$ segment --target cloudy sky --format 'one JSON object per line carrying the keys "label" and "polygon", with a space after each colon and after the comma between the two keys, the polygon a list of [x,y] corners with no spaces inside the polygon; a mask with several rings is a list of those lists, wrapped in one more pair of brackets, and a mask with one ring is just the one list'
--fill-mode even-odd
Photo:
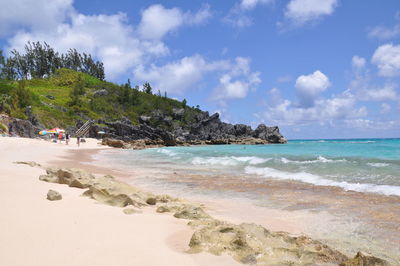
{"label": "cloudy sky", "polygon": [[89,53],[105,63],[106,79],[119,83],[125,82],[129,77],[133,84],[143,84],[146,80],[162,92],[166,91],[170,97],[181,99],[186,98],[191,106],[198,105],[211,113],[220,112],[222,120],[235,123],[279,125],[284,135],[291,138],[400,137],[400,2],[396,0],[227,0],[220,1],[176,0],[163,1],[143,0],[115,0],[111,1],[89,0],[0,0],[0,45],[7,55],[11,48],[22,49],[27,41],[45,41],[62,53],[71,47]]}

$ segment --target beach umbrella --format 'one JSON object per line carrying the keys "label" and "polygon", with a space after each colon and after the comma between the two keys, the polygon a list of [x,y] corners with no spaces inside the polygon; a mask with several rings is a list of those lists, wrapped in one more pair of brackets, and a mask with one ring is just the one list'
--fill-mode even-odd
{"label": "beach umbrella", "polygon": [[60,133],[61,129],[59,128],[54,128],[47,131],[49,133]]}
{"label": "beach umbrella", "polygon": [[45,130],[43,130],[39,132],[39,135],[46,135],[48,132]]}

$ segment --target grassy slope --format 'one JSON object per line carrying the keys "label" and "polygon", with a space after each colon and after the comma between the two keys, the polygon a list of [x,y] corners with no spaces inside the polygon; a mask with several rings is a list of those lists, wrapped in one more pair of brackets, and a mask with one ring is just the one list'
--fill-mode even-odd
{"label": "grassy slope", "polygon": [[[28,80],[25,83],[25,87],[32,95],[32,110],[42,124],[47,127],[67,127],[75,124],[77,119],[85,120],[86,118],[112,120],[119,119],[123,116],[128,117],[134,123],[138,123],[138,119],[140,115],[150,115],[152,111],[158,109],[167,115],[172,115],[172,108],[183,108],[182,102],[167,98],[145,93],[140,91],[128,90],[121,86],[111,83],[98,80],[86,74],[76,72],[71,70],[62,69],[54,76],[49,78]],[[84,83],[85,94],[80,97],[81,103],[78,105],[71,106],[71,92],[78,82]],[[6,94],[13,95],[12,92],[18,86],[18,82],[6,82],[2,81],[0,84],[0,94]],[[185,117],[182,121],[175,121],[173,122],[183,126],[192,120],[194,114],[200,111],[200,110],[186,106]],[[17,117],[24,118],[23,108],[13,107],[11,115]],[[108,96],[96,96],[95,92],[100,90],[107,90]],[[53,100],[45,96],[54,96]]]}

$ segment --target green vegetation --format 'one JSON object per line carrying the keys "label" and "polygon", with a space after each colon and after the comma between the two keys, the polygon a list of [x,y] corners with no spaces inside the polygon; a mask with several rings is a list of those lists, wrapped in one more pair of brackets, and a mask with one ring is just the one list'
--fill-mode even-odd
{"label": "green vegetation", "polygon": [[[33,43],[28,42],[25,48],[25,53],[21,54],[15,50],[11,51],[12,56],[5,59],[0,49],[0,113],[6,113],[13,117],[27,120],[26,107],[32,106],[32,112],[45,127],[67,127],[75,124],[78,119],[82,120],[91,119],[116,120],[125,117],[129,118],[134,124],[138,123],[139,116],[144,115],[149,116],[155,111],[166,116],[173,116],[173,108],[185,108],[184,117],[178,121],[171,121],[181,126],[191,122],[196,114],[200,112],[199,108],[188,107],[186,100],[182,102],[168,98],[166,92],[163,97],[159,89],[156,96],[152,87],[147,81],[143,86],[143,91],[139,91],[139,86],[132,87],[130,79],[126,84],[119,85],[105,81],[103,63],[92,59],[91,55],[77,53],[76,49],[71,49],[65,54],[60,54],[47,44]],[[167,126],[163,123],[152,118],[150,126]]]}
{"label": "green vegetation", "polygon": [[[185,113],[183,119],[175,122],[183,126],[193,120],[193,116],[201,110],[189,107],[185,103],[159,95],[152,94],[150,84],[146,85],[145,92],[131,87],[130,81],[123,85],[119,85],[97,79],[87,74],[68,69],[60,69],[48,78],[39,78],[27,80],[12,81],[0,80],[0,113],[6,113],[16,118],[26,119],[25,110],[27,106],[32,106],[32,110],[42,124],[48,127],[67,127],[75,124],[78,119],[84,120],[92,119],[116,120],[127,116],[134,124],[138,124],[139,115],[151,115],[153,111],[158,110],[166,116],[172,116],[173,108],[185,108]],[[151,126],[158,126],[156,121],[151,121]]]}

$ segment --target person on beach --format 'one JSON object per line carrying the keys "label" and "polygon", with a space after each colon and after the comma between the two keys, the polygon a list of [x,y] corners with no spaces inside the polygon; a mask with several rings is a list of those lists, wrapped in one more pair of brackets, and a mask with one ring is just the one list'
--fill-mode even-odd
{"label": "person on beach", "polygon": [[63,139],[63,134],[61,131],[58,136],[58,138],[60,142],[61,143]]}
{"label": "person on beach", "polygon": [[78,135],[77,140],[77,144],[79,148],[80,146],[80,137]]}
{"label": "person on beach", "polygon": [[69,145],[69,141],[70,137],[69,133],[66,133],[65,137],[66,143],[66,145]]}

